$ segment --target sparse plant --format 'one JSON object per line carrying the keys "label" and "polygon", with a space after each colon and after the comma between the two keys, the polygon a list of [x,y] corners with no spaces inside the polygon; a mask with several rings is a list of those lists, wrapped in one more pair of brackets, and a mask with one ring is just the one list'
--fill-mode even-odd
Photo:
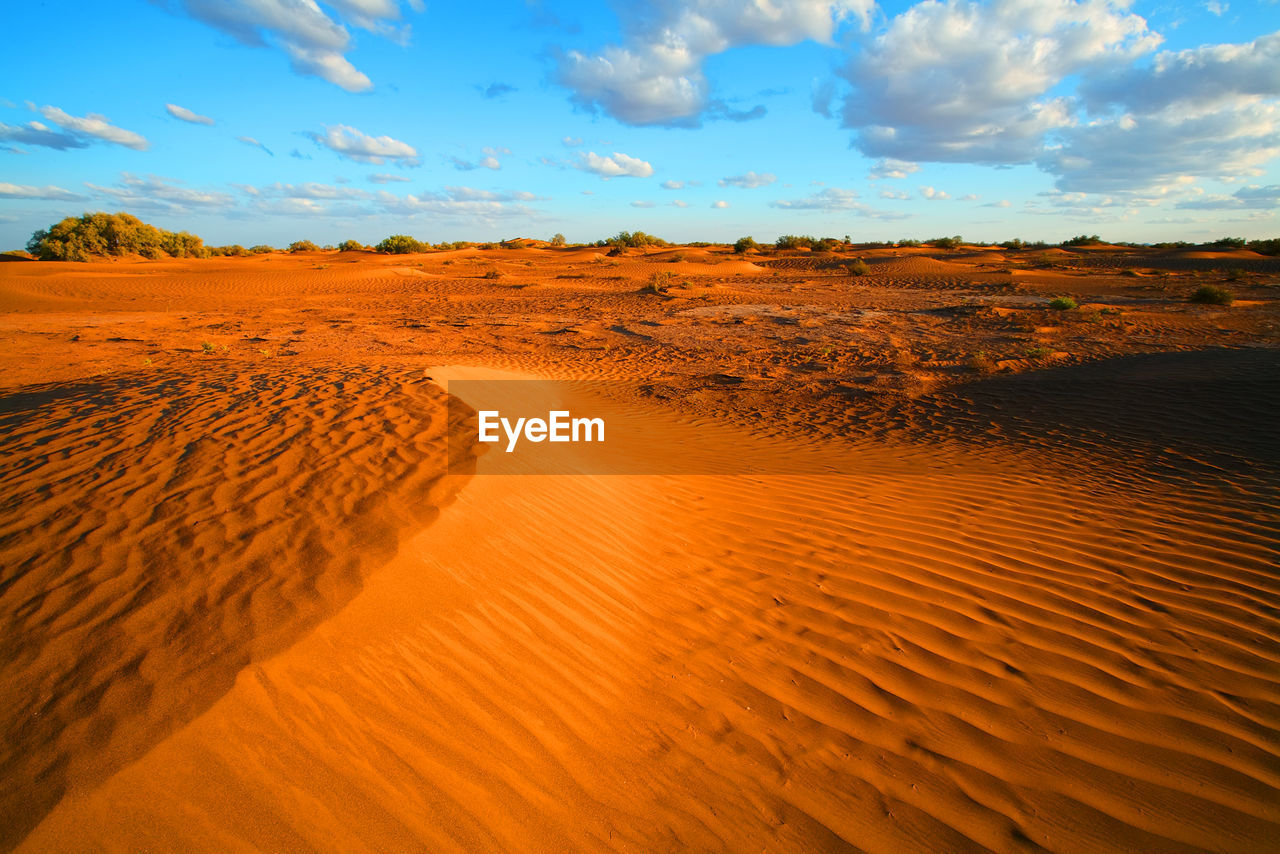
{"label": "sparse plant", "polygon": [[676,253],[667,259],[669,263],[680,263],[686,261],[686,256],[682,253]]}
{"label": "sparse plant", "polygon": [[1067,311],[1077,309],[1078,305],[1075,300],[1067,296],[1061,296],[1050,301],[1049,308],[1058,311]]}
{"label": "sparse plant", "polygon": [[660,271],[652,274],[645,285],[641,289],[642,293],[665,294],[675,279],[674,274],[666,271]]}
{"label": "sparse plant", "polygon": [[1088,235],[1081,234],[1071,238],[1062,242],[1061,246],[1068,247],[1098,245],[1103,244],[1103,241],[1098,234]]}
{"label": "sparse plant", "polygon": [[739,239],[734,243],[733,248],[734,253],[741,255],[752,249],[756,249],[758,245],[752,236],[746,236]]}
{"label": "sparse plant", "polygon": [[912,239],[902,239],[897,241],[897,246],[903,248],[917,248],[923,245],[921,241]]}
{"label": "sparse plant", "polygon": [[254,255],[271,253],[276,251],[274,247],[263,244],[255,245],[249,248],[249,253]]}
{"label": "sparse plant", "polygon": [[1190,295],[1189,300],[1194,303],[1228,306],[1233,303],[1234,297],[1230,290],[1221,287],[1207,284],[1199,287]]}
{"label": "sparse plant", "polygon": [[502,275],[497,269],[490,269],[480,277],[489,280],[501,279]]}
{"label": "sparse plant", "polygon": [[950,250],[958,248],[963,244],[963,239],[959,234],[951,237],[943,237],[932,239],[927,242],[929,245],[939,249]]}
{"label": "sparse plant", "polygon": [[341,242],[337,248],[339,252],[363,251],[366,247],[358,241],[352,239],[348,239]]}
{"label": "sparse plant", "polygon": [[849,275],[858,277],[868,275],[871,271],[870,267],[863,259],[857,259],[844,265]]}
{"label": "sparse plant", "polygon": [[1227,281],[1232,282],[1242,281],[1245,277],[1245,271],[1240,268],[1232,268],[1227,271],[1226,276]]}
{"label": "sparse plant", "polygon": [[557,233],[550,239],[550,245],[554,247],[562,247],[566,245],[566,239],[563,233]]}
{"label": "sparse plant", "polygon": [[775,248],[780,250],[799,249],[813,249],[818,241],[811,236],[803,235],[782,235],[775,242]]}
{"label": "sparse plant", "polygon": [[1036,345],[1027,349],[1025,354],[1029,358],[1037,360],[1042,360],[1047,358],[1053,353],[1050,348],[1040,345]]}
{"label": "sparse plant", "polygon": [[202,351],[207,354],[212,354],[215,349],[214,345],[208,341],[202,341],[201,344]]}
{"label": "sparse plant", "polygon": [[291,253],[307,252],[314,251],[319,251],[319,246],[308,240],[302,240],[291,243],[286,250]]}
{"label": "sparse plant", "polygon": [[980,351],[970,356],[967,363],[969,368],[977,373],[986,374],[992,373],[997,369],[994,360],[984,351]]}

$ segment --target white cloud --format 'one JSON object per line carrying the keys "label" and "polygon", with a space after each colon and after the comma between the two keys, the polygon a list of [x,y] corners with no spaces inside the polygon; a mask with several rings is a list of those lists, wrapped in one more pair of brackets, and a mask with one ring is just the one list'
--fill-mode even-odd
{"label": "white cloud", "polygon": [[1205,5],[1206,10],[1217,17],[1221,17],[1229,9],[1229,4],[1227,3],[1218,2],[1218,0],[1209,0]]}
{"label": "white cloud", "polygon": [[685,188],[685,182],[674,180],[667,180],[660,185],[662,189],[673,190],[677,190]]}
{"label": "white cloud", "polygon": [[388,136],[373,137],[347,125],[326,126],[325,134],[309,133],[309,137],[319,144],[350,160],[374,164],[390,161],[402,166],[419,166],[421,161],[418,151],[408,144]]}
{"label": "white cloud", "polygon": [[172,116],[185,122],[204,125],[212,125],[215,123],[213,119],[196,113],[186,108],[173,104],[166,104],[166,111]]}
{"label": "white cloud", "polygon": [[[148,141],[140,134],[114,126],[106,117],[96,114],[89,114],[83,117],[74,116],[57,107],[45,106],[38,109],[42,116],[72,135],[82,139],[87,138],[111,143],[139,151],[146,150],[149,146]],[[36,131],[48,131],[47,127],[38,122],[30,122],[27,127]]]}
{"label": "white cloud", "polygon": [[1080,86],[1081,97],[1098,119],[1061,131],[1061,145],[1047,149],[1036,165],[1056,176],[1056,186],[1063,191],[1104,192],[1166,192],[1200,178],[1237,179],[1257,175],[1264,164],[1280,155],[1280,32],[1243,44],[1222,44],[1158,54],[1150,66],[1123,69],[1091,77]]}
{"label": "white cloud", "polygon": [[800,199],[770,201],[770,206],[778,209],[826,212],[849,212],[861,216],[882,219],[898,219],[907,218],[907,214],[885,211],[873,208],[859,201],[859,194],[856,190],[830,187]]}
{"label": "white cloud", "polygon": [[713,100],[701,65],[707,57],[745,45],[785,46],[808,40],[830,43],[840,21],[855,16],[867,21],[875,0],[778,0],[744,3],[739,0],[688,0],[678,3],[632,4],[623,23],[624,45],[609,45],[593,57],[573,50],[562,57],[559,69],[560,82],[574,91],[573,101],[583,108],[603,112],[624,123],[634,125],[696,125],[708,111],[720,117],[741,120],[763,116],[763,107],[740,113],[728,109],[723,101]]}
{"label": "white cloud", "polygon": [[1176,202],[1175,207],[1181,209],[1217,210],[1273,210],[1280,207],[1280,185],[1254,186],[1241,187],[1232,195],[1208,195]]}
{"label": "white cloud", "polygon": [[500,155],[507,155],[511,153],[510,149],[486,147],[481,150],[483,156],[473,162],[454,157],[449,158],[455,169],[462,171],[468,171],[480,168],[484,168],[496,171],[501,169]]}
{"label": "white cloud", "polygon": [[997,0],[981,5],[965,0],[921,2],[891,20],[885,32],[852,58],[841,74],[855,87],[842,108],[843,125],[855,130],[855,144],[865,155],[909,160],[1003,164],[1029,162],[1039,153],[1045,133],[1072,123],[1069,102],[1047,94],[1066,77],[1151,51],[1160,39],[1148,31],[1144,20],[1109,0]]}
{"label": "white cloud", "polygon": [[711,207],[717,209],[726,209],[730,206],[728,202],[723,200],[718,200],[712,203]]}
{"label": "white cloud", "polygon": [[30,121],[25,125],[17,126],[0,123],[0,140],[60,150],[86,148],[90,142],[79,136],[55,131],[39,121]]}
{"label": "white cloud", "polygon": [[113,187],[106,187],[85,183],[98,197],[110,200],[121,208],[136,211],[163,213],[187,213],[197,210],[229,209],[235,207],[235,200],[230,194],[219,191],[190,189],[179,180],[151,175],[144,178],[126,172],[121,174],[121,181]]}
{"label": "white cloud", "polygon": [[583,139],[580,137],[576,137],[564,136],[561,141],[565,147],[576,147],[583,144]]}
{"label": "white cloud", "polygon": [[980,200],[980,194],[970,193],[960,197],[960,201],[976,201]]}
{"label": "white cloud", "polygon": [[236,140],[249,146],[257,148],[274,157],[274,153],[266,146],[261,142],[255,138],[247,136],[239,136]]}
{"label": "white cloud", "polygon": [[920,171],[921,167],[915,163],[894,158],[880,158],[866,176],[868,180],[889,179],[900,179],[905,178],[910,174]]}
{"label": "white cloud", "polygon": [[653,174],[654,170],[650,163],[617,151],[611,156],[599,156],[592,152],[579,155],[575,168],[596,174],[605,179],[616,177],[647,177]]}
{"label": "white cloud", "polygon": [[[301,74],[319,77],[348,91],[363,91],[373,87],[370,79],[347,60],[345,55],[351,48],[351,34],[340,21],[330,17],[314,0],[180,0],[180,9],[190,16],[231,35],[246,45],[260,47],[273,44],[288,56],[295,71]],[[402,43],[407,40],[409,28],[395,25],[401,14],[400,5],[394,0],[332,0],[328,4],[346,22]]]}
{"label": "white cloud", "polygon": [[398,175],[387,173],[373,173],[368,176],[368,180],[374,183],[382,184],[402,182],[406,183],[412,180],[405,176]]}
{"label": "white cloud", "polygon": [[1006,208],[1011,207],[1011,202],[1008,200],[1000,200],[1000,201],[984,204],[983,207]]}
{"label": "white cloud", "polygon": [[673,200],[669,205],[681,208],[685,208],[690,207],[688,203],[682,200]]}
{"label": "white cloud", "polygon": [[879,192],[880,198],[896,200],[907,200],[911,198],[910,194],[903,190],[898,190],[884,189]]}
{"label": "white cloud", "polygon": [[630,202],[630,207],[646,209],[656,207],[656,203],[652,201],[642,200],[638,200]]}
{"label": "white cloud", "polygon": [[727,177],[719,180],[718,185],[722,187],[733,186],[745,189],[759,188],[774,183],[777,179],[776,175],[770,173],[758,174],[752,170],[743,175]]}
{"label": "white cloud", "polygon": [[928,200],[946,200],[950,199],[949,194],[943,191],[940,191],[931,186],[921,186],[918,191],[922,197]]}
{"label": "white cloud", "polygon": [[41,187],[0,182],[0,198],[35,200],[74,201],[84,200],[85,197],[56,186],[48,185]]}

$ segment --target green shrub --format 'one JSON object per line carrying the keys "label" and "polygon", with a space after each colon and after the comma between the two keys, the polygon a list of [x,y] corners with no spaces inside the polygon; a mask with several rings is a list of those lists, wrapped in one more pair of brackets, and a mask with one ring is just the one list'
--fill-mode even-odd
{"label": "green shrub", "polygon": [[1049,304],[1049,308],[1059,311],[1067,311],[1077,309],[1078,305],[1075,300],[1070,297],[1063,296],[1053,299]]}
{"label": "green shrub", "polygon": [[917,248],[922,245],[921,241],[910,239],[903,239],[898,241],[896,245],[903,248]]}
{"label": "green shrub", "polygon": [[1240,268],[1232,268],[1227,271],[1226,277],[1228,281],[1234,282],[1243,280],[1245,277],[1245,271]]}
{"label": "green shrub", "polygon": [[340,252],[361,251],[366,247],[358,241],[349,239],[341,242],[337,247]]}
{"label": "green shrub", "polygon": [[782,250],[793,249],[813,249],[817,241],[812,236],[800,235],[782,235],[775,242],[775,248]]}
{"label": "green shrub", "polygon": [[845,267],[848,273],[853,276],[863,276],[867,275],[871,272],[871,268],[860,258],[846,264]]}
{"label": "green shrub", "polygon": [[752,236],[746,236],[737,240],[732,247],[735,254],[744,254],[749,250],[757,248],[758,245]]}
{"label": "green shrub", "polygon": [[379,242],[375,248],[377,252],[388,254],[408,254],[425,252],[430,248],[428,244],[421,242],[411,236],[400,234],[388,236]]}
{"label": "green shrub", "polygon": [[250,254],[268,254],[277,251],[273,246],[262,244],[251,246],[248,250]]}
{"label": "green shrub", "polygon": [[1280,238],[1272,238],[1270,239],[1255,240],[1249,241],[1245,247],[1257,253],[1272,256],[1280,255]]}
{"label": "green shrub", "polygon": [[561,233],[557,233],[550,239],[550,245],[554,247],[562,247],[566,245],[566,237]]}
{"label": "green shrub", "polygon": [[632,232],[620,231],[617,235],[597,242],[596,246],[609,246],[615,248],[643,248],[653,246],[663,247],[669,245],[667,241],[652,235],[647,234],[641,231]]}
{"label": "green shrub", "polygon": [[308,240],[302,240],[291,243],[286,250],[291,253],[318,251],[320,247],[314,243]]}
{"label": "green shrub", "polygon": [[932,247],[942,249],[949,250],[957,248],[963,244],[963,239],[959,234],[951,237],[944,237],[932,239],[926,242]]}
{"label": "green shrub", "polygon": [[140,255],[150,258],[159,258],[173,253],[180,257],[207,257],[208,252],[200,238],[185,232],[174,234],[145,223],[127,213],[110,214],[99,212],[65,218],[49,228],[35,231],[26,248],[39,260],[87,261],[96,256]]}
{"label": "green shrub", "polygon": [[210,254],[217,257],[241,257],[249,255],[249,251],[242,246],[237,244],[209,248]]}
{"label": "green shrub", "polygon": [[1232,304],[1234,297],[1232,293],[1225,288],[1211,285],[1202,285],[1190,295],[1189,300],[1194,303],[1228,306]]}
{"label": "green shrub", "polygon": [[1078,235],[1062,242],[1061,246],[1065,247],[1080,246],[1099,245],[1105,242],[1096,234],[1092,235]]}
{"label": "green shrub", "polygon": [[1210,248],[1237,249],[1245,248],[1246,242],[1245,238],[1232,237],[1224,237],[1206,245]]}

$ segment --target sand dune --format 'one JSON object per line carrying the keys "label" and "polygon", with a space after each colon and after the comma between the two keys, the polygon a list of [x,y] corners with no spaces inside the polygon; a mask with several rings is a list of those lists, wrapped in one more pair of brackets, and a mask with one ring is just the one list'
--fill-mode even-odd
{"label": "sand dune", "polygon": [[[5,848],[48,850],[1263,851],[1280,838],[1280,412],[1273,301],[1260,281],[1243,309],[1198,308],[1127,278],[1044,271],[1013,288],[957,257],[880,258],[857,280],[795,265],[765,268],[721,254],[673,263],[639,254],[608,267],[579,250],[524,249],[342,261],[342,255],[107,265],[9,264],[0,275],[5,372],[0,380],[0,597],[4,747],[0,757]],[[475,477],[445,476],[446,440],[472,434],[444,405],[465,378],[516,375],[595,410],[641,418],[646,440],[593,460],[593,475],[504,474],[500,455],[480,454]],[[1049,314],[1045,296],[1092,289],[1123,309],[1091,320]],[[714,287],[641,294],[649,270],[704,267]],[[692,474],[634,474],[645,453],[701,463]],[[1017,364],[988,375],[965,366],[978,347]],[[1025,356],[1042,341],[1064,357]]]}

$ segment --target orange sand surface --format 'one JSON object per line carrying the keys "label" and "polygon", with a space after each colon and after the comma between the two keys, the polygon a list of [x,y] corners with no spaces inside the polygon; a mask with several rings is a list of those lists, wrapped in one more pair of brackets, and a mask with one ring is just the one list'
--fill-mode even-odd
{"label": "orange sand surface", "polygon": [[[27,851],[687,851],[1274,851],[1280,828],[1280,274],[1275,258],[1201,257],[1127,249],[1039,252],[900,250],[732,255],[723,247],[664,249],[610,257],[595,249],[529,246],[397,256],[331,252],[192,261],[0,264],[0,848]],[[696,433],[710,471],[728,471],[745,448],[786,474],[500,475],[496,454],[476,454],[473,473],[446,473],[446,442],[470,445],[473,425],[445,403],[456,379],[595,379],[585,403],[645,413],[653,448],[686,449]],[[1238,297],[1232,308],[1188,304],[1185,295],[1204,283],[1228,285]],[[803,474],[814,457],[838,461],[841,474]],[[1081,305],[1068,313],[1046,307],[1065,294]],[[843,265],[857,256],[872,272],[853,277]]]}

